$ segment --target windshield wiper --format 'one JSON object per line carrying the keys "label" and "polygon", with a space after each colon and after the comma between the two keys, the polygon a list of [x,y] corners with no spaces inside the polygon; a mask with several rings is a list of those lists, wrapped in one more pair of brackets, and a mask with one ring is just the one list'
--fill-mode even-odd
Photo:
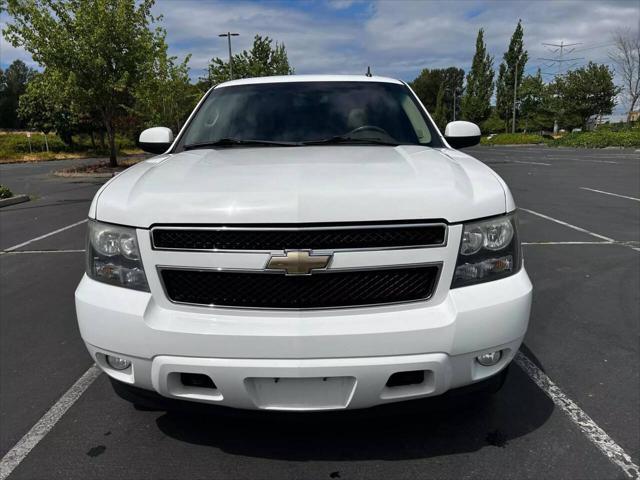
{"label": "windshield wiper", "polygon": [[301,144],[294,142],[275,141],[265,140],[242,139],[230,138],[224,138],[215,141],[201,142],[184,145],[184,150],[213,147],[227,147],[251,145],[274,146],[298,146]]}
{"label": "windshield wiper", "polygon": [[301,142],[302,145],[320,145],[343,144],[371,144],[393,146],[397,146],[400,144],[397,142],[391,142],[379,139],[373,138],[358,138],[346,136],[335,136],[330,138],[315,140]]}

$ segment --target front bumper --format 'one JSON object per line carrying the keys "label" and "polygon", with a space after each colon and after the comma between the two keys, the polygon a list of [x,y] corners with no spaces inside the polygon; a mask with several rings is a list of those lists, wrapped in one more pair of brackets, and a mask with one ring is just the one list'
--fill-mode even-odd
{"label": "front bumper", "polygon": [[[528,325],[532,286],[523,267],[516,275],[502,280],[451,290],[440,301],[351,309],[299,312],[169,308],[150,294],[107,285],[84,277],[76,292],[76,306],[81,334],[92,356],[103,370],[114,379],[173,398],[251,409],[294,410],[325,410],[368,407],[389,402],[435,395],[485,379],[499,372],[511,361],[522,341]],[[387,381],[392,373],[418,370],[425,372],[422,383],[387,388]],[[212,377],[216,388],[185,387],[180,380],[180,373],[200,373]],[[503,358],[493,367],[481,367],[474,359],[478,354],[503,349]],[[109,353],[130,359],[133,365],[125,371],[114,371],[104,360]]]}

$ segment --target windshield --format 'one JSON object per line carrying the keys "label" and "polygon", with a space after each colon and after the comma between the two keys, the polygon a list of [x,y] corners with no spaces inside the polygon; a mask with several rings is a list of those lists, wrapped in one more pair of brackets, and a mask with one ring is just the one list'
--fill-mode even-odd
{"label": "windshield", "polygon": [[179,144],[183,148],[206,146],[233,146],[247,144],[269,146],[268,142],[293,145],[342,143],[395,145],[402,144],[417,144],[433,146],[442,146],[430,121],[417,104],[408,88],[400,84],[368,82],[287,82],[241,85],[214,89],[205,100],[188,126]]}

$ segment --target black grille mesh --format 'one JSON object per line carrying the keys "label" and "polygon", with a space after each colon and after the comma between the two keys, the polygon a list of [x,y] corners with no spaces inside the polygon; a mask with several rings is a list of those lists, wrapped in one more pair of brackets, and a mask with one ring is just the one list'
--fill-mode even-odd
{"label": "black grille mesh", "polygon": [[422,266],[422,267],[356,271],[340,271],[307,275],[289,276],[278,273],[199,271],[172,269],[163,269],[161,273],[167,294],[172,301],[195,304],[256,308],[291,308],[295,309],[340,307],[378,304],[426,299],[430,297],[435,287],[439,266]]}
{"label": "black grille mesh", "polygon": [[428,226],[403,226],[382,228],[378,227],[335,229],[320,230],[314,229],[286,230],[210,230],[161,228],[153,230],[153,248],[207,250],[218,249],[231,250],[332,249],[373,248],[437,245],[444,243],[446,229],[445,225],[430,225]]}

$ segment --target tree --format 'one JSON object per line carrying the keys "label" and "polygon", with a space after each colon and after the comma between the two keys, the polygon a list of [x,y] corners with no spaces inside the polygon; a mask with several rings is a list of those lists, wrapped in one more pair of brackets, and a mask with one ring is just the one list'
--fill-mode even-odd
{"label": "tree", "polygon": [[481,124],[481,128],[482,132],[487,133],[497,133],[504,129],[504,124],[497,114],[495,107],[491,107],[490,116]]}
{"label": "tree", "polygon": [[613,79],[613,73],[607,65],[597,64],[589,62],[587,66],[567,72],[565,76],[561,77],[556,80],[557,87],[563,109],[566,115],[573,115],[580,121],[580,126],[585,127],[589,118],[595,115],[610,114],[615,106],[615,99],[621,89],[615,86]]}
{"label": "tree", "polygon": [[36,72],[34,69],[30,68],[21,60],[16,60],[3,72],[0,68],[0,128],[23,128],[25,125],[17,115],[19,97],[25,92],[27,85]]}
{"label": "tree", "polygon": [[34,60],[48,69],[55,70],[66,79],[74,93],[76,103],[86,112],[97,112],[107,134],[110,152],[110,162],[112,166],[117,166],[116,127],[118,116],[124,113],[123,107],[133,103],[132,91],[149,72],[153,64],[154,46],[160,32],[150,29],[155,20],[150,11],[154,0],[89,0],[77,1],[55,0],[9,0],[7,10],[14,21],[2,32],[15,47],[22,46],[31,54]]}
{"label": "tree", "polygon": [[503,119],[506,132],[513,112],[514,88],[519,89],[521,84],[526,63],[528,59],[528,52],[524,50],[523,37],[523,28],[520,19],[511,38],[508,49],[503,56],[503,62],[500,64],[497,85],[496,98],[496,106],[498,115]]}
{"label": "tree", "polygon": [[[280,75],[290,75],[294,73],[294,69],[290,66],[285,44],[276,42],[274,47],[272,38],[255,35],[251,50],[233,55],[233,72],[234,78],[244,78]],[[208,76],[202,79],[209,87],[229,80],[229,63],[217,57],[211,60],[208,67]]]}
{"label": "tree", "polygon": [[188,62],[191,56],[186,57],[182,62],[177,63],[177,57],[168,56],[166,43],[163,35],[157,39],[156,52],[150,74],[143,79],[133,92],[135,102],[130,111],[138,117],[143,127],[164,126],[171,128],[177,134],[196,104],[201,95],[200,89],[190,83]]}
{"label": "tree", "polygon": [[475,123],[480,124],[490,117],[491,111],[490,101],[493,94],[494,82],[493,58],[486,52],[486,45],[483,38],[484,32],[482,28],[478,32],[476,43],[476,49],[471,68],[466,78],[466,88],[464,97],[462,98],[461,107],[462,117],[467,120]]}
{"label": "tree", "polygon": [[626,29],[620,29],[613,36],[615,50],[609,54],[611,60],[615,63],[617,71],[622,81],[622,90],[627,98],[628,111],[627,122],[629,122],[633,111],[636,105],[640,100],[640,31],[636,32]]}
{"label": "tree", "polygon": [[545,128],[548,120],[544,114],[545,100],[545,86],[539,67],[535,75],[529,75],[525,76],[520,87],[519,102],[519,106],[521,117],[524,121],[524,131],[533,130],[541,130]]}
{"label": "tree", "polygon": [[25,121],[30,128],[40,130],[47,134],[51,131],[55,131],[65,144],[72,145],[72,136],[77,130],[79,123],[78,115],[73,106],[73,95],[65,81],[59,73],[51,70],[46,70],[34,77],[27,86],[26,92],[19,98],[18,116]]}
{"label": "tree", "polygon": [[430,112],[434,112],[437,107],[437,99],[442,86],[442,116],[445,122],[453,119],[454,94],[455,94],[456,114],[456,118],[459,118],[460,104],[460,99],[463,94],[464,70],[454,67],[450,67],[445,69],[423,69],[421,73],[409,84],[424,105]]}
{"label": "tree", "polygon": [[447,122],[446,109],[444,103],[445,84],[441,82],[436,98],[435,111],[434,109],[433,119],[439,129],[444,130]]}

